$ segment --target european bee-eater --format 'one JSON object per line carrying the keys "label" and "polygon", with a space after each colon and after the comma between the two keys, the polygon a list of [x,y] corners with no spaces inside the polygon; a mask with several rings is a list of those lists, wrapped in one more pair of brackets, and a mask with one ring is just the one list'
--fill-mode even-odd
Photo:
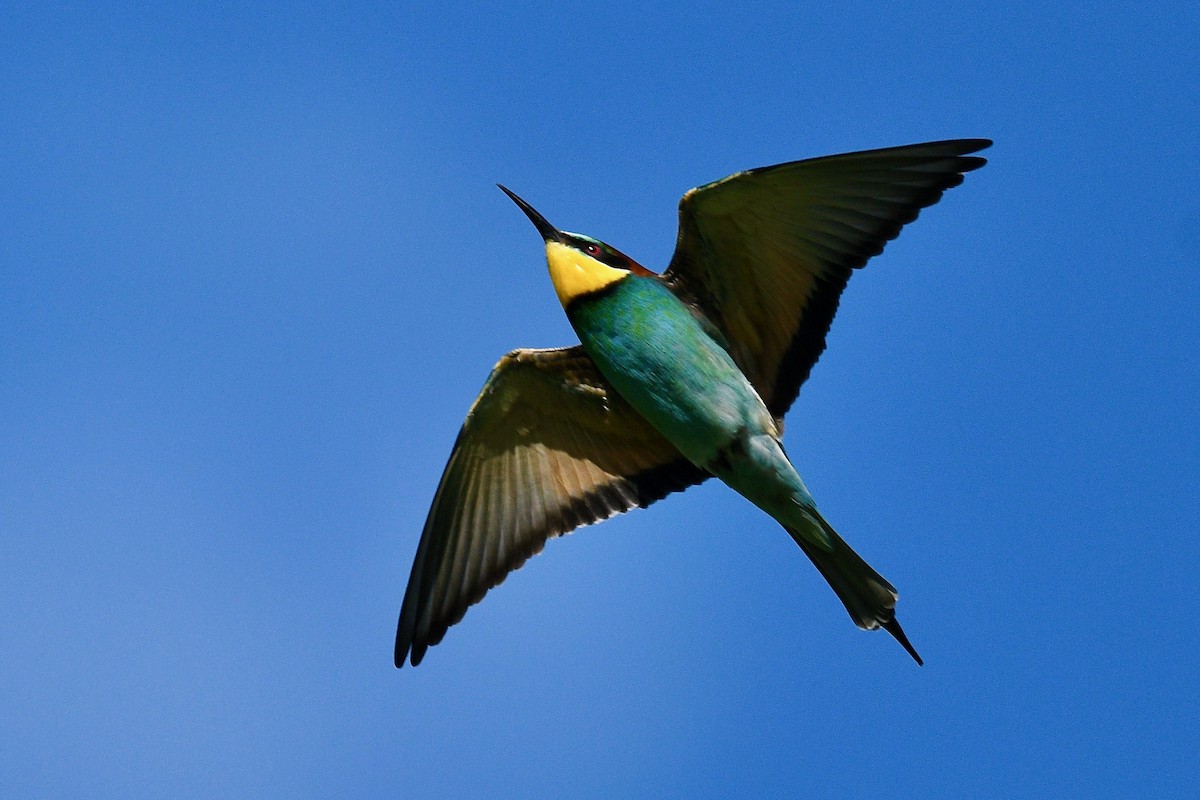
{"label": "european bee-eater", "polygon": [[781,445],[783,418],[818,358],[847,280],[919,213],[986,160],[968,155],[991,145],[986,139],[926,143],[797,161],[742,172],[686,192],[680,203],[677,246],[666,272],[656,275],[614,248],[587,236],[558,230],[519,196],[500,187],[528,216],[542,236],[553,287],[582,344],[564,349],[516,349],[499,360],[467,415],[434,498],[417,550],[399,619],[394,657],[397,668],[409,657],[414,667],[475,602],[554,537],[636,507],[716,476],[779,522],[824,576],[860,629],[884,628],[921,664],[895,616],[896,590],[847,545],[823,517]]}

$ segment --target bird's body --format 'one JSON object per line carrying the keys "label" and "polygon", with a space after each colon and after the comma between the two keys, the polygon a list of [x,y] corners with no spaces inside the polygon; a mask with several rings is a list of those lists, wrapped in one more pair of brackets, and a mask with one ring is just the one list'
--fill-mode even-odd
{"label": "bird's body", "polygon": [[706,468],[743,430],[774,431],[776,426],[766,407],[727,351],[708,334],[680,300],[655,278],[629,274],[596,293],[577,298],[565,308],[584,349],[615,390],[694,464]]}
{"label": "bird's body", "polygon": [[[694,465],[712,473],[784,525],[806,530],[804,512],[815,507],[811,496],[779,445],[781,430],[758,394],[726,350],[668,288],[655,278],[629,274],[600,291],[574,300],[565,310],[585,349],[600,372],[623,398]],[[829,544],[822,531],[811,534],[818,544]]]}
{"label": "bird's body", "polygon": [[845,279],[914,216],[984,160],[962,156],[988,143],[966,139],[838,156],[743,173],[688,193],[681,204],[680,240],[670,269],[661,277],[591,237],[558,231],[525,202],[505,189],[542,232],[553,286],[582,345],[561,350],[513,352],[498,364],[463,426],[422,535],[400,618],[396,647],[397,667],[410,654],[414,665],[470,605],[552,536],[651,501],[715,475],[779,522],[815,564],[861,628],[885,628],[921,663],[893,614],[897,593],[827,523],[781,445],[782,417],[819,353]]}

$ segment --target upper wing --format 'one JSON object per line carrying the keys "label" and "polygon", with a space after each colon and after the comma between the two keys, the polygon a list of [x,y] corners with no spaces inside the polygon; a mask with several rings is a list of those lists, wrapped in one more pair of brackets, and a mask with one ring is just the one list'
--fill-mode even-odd
{"label": "upper wing", "polygon": [[466,609],[543,547],[550,537],[654,501],[705,479],[709,474],[689,462],[607,385],[582,348],[512,351],[496,365],[468,415],[451,454],[423,530],[399,618],[395,657],[398,668],[411,651],[411,664],[418,665],[428,647],[439,642],[447,629],[461,619]]}
{"label": "upper wing", "polygon": [[662,277],[682,299],[699,309],[726,336],[732,355],[777,419],[787,411],[825,346],[825,338],[852,268],[861,267],[925,207],[937,202],[945,190],[962,183],[964,173],[984,165],[986,159],[965,155],[990,146],[989,140],[971,139],[927,143],[817,158],[746,171],[689,191],[680,201],[678,242],[670,266]]}

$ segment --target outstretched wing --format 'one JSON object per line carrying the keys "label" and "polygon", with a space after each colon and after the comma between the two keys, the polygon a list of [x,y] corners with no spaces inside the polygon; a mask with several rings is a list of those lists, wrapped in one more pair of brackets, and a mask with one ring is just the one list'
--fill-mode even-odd
{"label": "outstretched wing", "polygon": [[581,347],[512,351],[497,364],[467,416],[439,485],[420,540],[399,619],[394,661],[399,668],[410,655],[413,666],[484,594],[541,549],[547,539],[653,501],[706,479],[708,473],[690,463],[609,387]]}
{"label": "outstretched wing", "polygon": [[663,278],[680,297],[694,306],[724,333],[733,356],[775,417],[782,418],[825,347],[825,337],[852,269],[862,266],[924,208],[937,202],[945,190],[962,183],[964,173],[984,165],[985,159],[967,155],[991,145],[985,138],[925,143],[804,160],[742,172],[687,192],[679,204],[680,225],[675,253]]}

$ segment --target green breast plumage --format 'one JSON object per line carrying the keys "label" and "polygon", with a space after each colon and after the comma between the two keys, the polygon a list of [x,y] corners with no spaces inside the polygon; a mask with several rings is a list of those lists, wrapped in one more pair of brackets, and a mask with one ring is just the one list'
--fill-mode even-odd
{"label": "green breast plumage", "polygon": [[687,307],[659,280],[631,274],[598,292],[576,298],[567,309],[569,319],[599,370],[620,394],[691,461],[703,467],[740,431],[750,427],[773,430],[773,422],[760,398],[726,351],[707,333]]}

